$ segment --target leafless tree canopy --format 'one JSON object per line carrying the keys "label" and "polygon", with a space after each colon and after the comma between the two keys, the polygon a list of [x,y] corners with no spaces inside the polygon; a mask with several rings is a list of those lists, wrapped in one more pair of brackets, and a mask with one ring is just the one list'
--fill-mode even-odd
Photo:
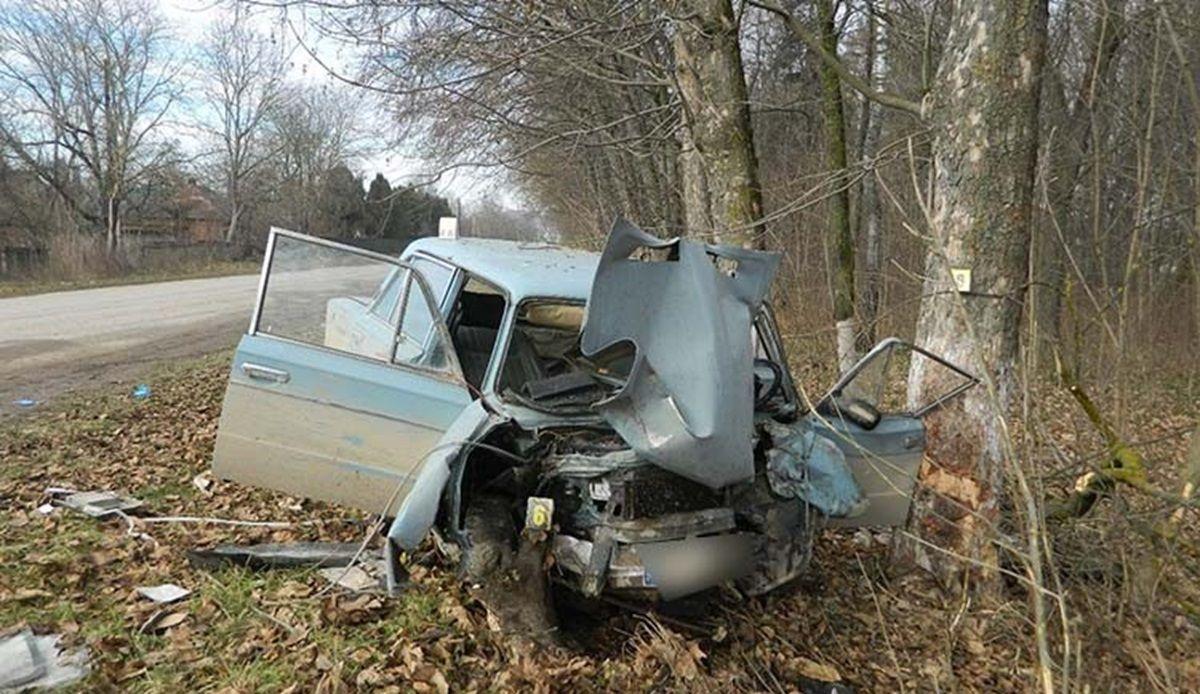
{"label": "leafless tree canopy", "polygon": [[[166,27],[147,3],[136,0],[87,0],[83,2],[40,0],[28,3],[6,3],[0,13],[0,76],[7,98],[0,114],[0,134],[18,160],[48,181],[72,207],[90,219],[102,220],[109,247],[115,248],[121,237],[124,203],[133,187],[163,162],[164,151],[158,129],[180,93],[176,64],[166,56]],[[70,180],[77,164],[92,178],[92,199],[81,199]]]}

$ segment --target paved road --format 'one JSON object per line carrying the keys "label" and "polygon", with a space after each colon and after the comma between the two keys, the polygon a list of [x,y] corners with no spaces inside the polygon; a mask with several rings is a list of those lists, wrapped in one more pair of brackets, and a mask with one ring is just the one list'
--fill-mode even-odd
{"label": "paved road", "polygon": [[18,410],[13,401],[24,397],[45,402],[70,389],[131,379],[153,363],[212,352],[234,346],[248,324],[258,282],[258,275],[232,276],[102,288],[0,299],[0,417]]}

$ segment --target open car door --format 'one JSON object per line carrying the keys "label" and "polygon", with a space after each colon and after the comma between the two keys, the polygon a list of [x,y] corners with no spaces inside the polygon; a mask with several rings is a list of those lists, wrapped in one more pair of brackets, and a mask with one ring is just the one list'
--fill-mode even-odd
{"label": "open car door", "polygon": [[257,301],[250,328],[237,347],[225,396],[214,453],[213,470],[219,477],[375,512],[394,512],[413,480],[415,468],[471,400],[438,308],[442,297],[434,296],[421,274],[399,259],[273,228],[267,245]]}
{"label": "open car door", "polygon": [[[922,417],[978,383],[978,379],[960,368],[927,351],[893,337],[882,341],[849,370],[817,405],[810,418],[816,432],[835,442],[843,452],[856,481],[868,501],[865,512],[854,517],[829,519],[829,525],[837,527],[892,527],[906,523],[919,470],[924,456],[925,430]],[[947,368],[958,377],[956,386],[927,402],[911,408],[905,401],[905,376],[913,359],[931,360],[931,368]]]}

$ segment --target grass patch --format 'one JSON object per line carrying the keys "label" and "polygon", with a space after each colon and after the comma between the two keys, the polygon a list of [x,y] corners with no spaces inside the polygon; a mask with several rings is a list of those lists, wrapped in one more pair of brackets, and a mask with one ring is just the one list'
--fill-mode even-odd
{"label": "grass patch", "polygon": [[32,295],[46,293],[115,286],[140,284],[189,279],[194,279],[256,273],[261,269],[261,262],[257,260],[240,261],[212,261],[197,265],[186,265],[181,268],[159,268],[143,270],[134,270],[124,274],[66,279],[38,278],[0,281],[0,298]]}

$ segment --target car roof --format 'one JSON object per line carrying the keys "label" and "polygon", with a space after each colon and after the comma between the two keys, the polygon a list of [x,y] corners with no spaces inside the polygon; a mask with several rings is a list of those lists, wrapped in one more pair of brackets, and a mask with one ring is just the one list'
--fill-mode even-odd
{"label": "car roof", "polygon": [[418,252],[444,260],[486,280],[506,291],[515,302],[530,297],[553,297],[587,301],[599,258],[597,253],[568,248],[549,243],[480,238],[445,239],[432,237],[418,239],[410,244],[403,253],[406,258]]}

